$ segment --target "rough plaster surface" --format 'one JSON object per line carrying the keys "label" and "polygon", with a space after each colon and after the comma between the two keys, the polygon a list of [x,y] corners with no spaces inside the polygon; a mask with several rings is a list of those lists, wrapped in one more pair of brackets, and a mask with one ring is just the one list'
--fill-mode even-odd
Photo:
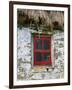
{"label": "rough plaster surface", "polygon": [[32,49],[31,38],[31,34],[29,30],[29,28],[23,28],[20,30],[19,28],[17,31],[17,79],[20,80],[39,80],[48,79],[52,79],[63,78],[64,76],[64,33],[59,31],[55,31],[53,35],[53,44],[54,48],[53,53],[54,51],[54,56],[51,57],[54,59],[54,68],[49,68],[47,72],[46,67],[33,67],[32,64]]}

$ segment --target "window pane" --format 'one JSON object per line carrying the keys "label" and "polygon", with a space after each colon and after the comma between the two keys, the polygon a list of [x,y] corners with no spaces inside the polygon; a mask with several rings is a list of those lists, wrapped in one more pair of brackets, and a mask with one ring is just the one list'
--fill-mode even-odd
{"label": "window pane", "polygon": [[50,41],[46,40],[44,40],[43,46],[45,50],[50,48]]}
{"label": "window pane", "polygon": [[48,61],[50,57],[50,53],[44,53],[43,55],[43,59],[44,61]]}
{"label": "window pane", "polygon": [[42,40],[36,40],[36,49],[42,49]]}
{"label": "window pane", "polygon": [[42,53],[37,52],[36,55],[36,61],[38,62],[42,61]]}

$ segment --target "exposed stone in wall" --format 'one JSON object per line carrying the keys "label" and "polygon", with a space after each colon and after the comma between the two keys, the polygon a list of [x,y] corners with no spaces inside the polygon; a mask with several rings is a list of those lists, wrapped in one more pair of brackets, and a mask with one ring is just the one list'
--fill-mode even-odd
{"label": "exposed stone in wall", "polygon": [[59,31],[55,31],[53,35],[54,47],[54,52],[53,50],[54,54],[53,58],[54,60],[54,68],[49,68],[47,72],[46,67],[33,67],[32,64],[32,54],[31,50],[32,50],[31,38],[31,34],[28,28],[22,28],[20,31],[18,28],[17,39],[17,79],[20,80],[35,80],[33,79],[38,80],[49,79],[53,79],[62,78],[64,77],[64,33]]}

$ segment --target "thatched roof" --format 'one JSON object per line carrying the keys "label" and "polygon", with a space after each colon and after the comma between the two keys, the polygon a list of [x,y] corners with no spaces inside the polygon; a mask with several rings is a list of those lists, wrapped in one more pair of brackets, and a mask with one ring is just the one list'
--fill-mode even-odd
{"label": "thatched roof", "polygon": [[64,23],[64,16],[63,12],[50,12],[51,20],[53,22],[58,22],[61,27]]}
{"label": "thatched roof", "polygon": [[22,25],[22,26],[26,25],[35,24],[36,25],[37,23],[38,26],[42,25],[46,26],[50,26],[51,28],[55,27],[53,28],[59,28],[57,27],[63,28],[64,24],[64,13],[61,11],[52,11],[38,10],[25,9],[21,9],[21,11],[19,8],[18,13],[18,25]]}

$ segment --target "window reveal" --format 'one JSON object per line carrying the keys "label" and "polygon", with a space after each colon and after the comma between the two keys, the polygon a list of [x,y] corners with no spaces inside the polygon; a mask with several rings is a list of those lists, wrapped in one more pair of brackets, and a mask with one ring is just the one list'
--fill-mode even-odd
{"label": "window reveal", "polygon": [[40,37],[35,36],[37,37],[33,37],[34,47],[34,63],[33,61],[34,65],[51,65],[52,64],[51,57],[51,37],[43,37],[45,36],[38,38]]}

